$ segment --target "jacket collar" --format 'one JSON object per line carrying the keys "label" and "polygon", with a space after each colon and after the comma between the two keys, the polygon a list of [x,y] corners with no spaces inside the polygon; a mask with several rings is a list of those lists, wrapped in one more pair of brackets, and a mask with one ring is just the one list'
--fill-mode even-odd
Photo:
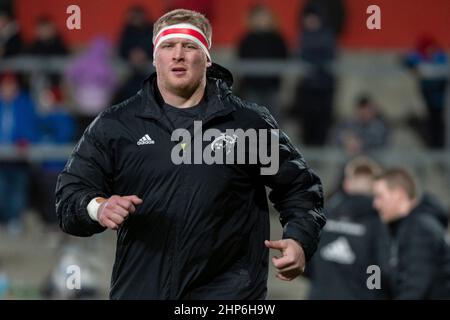
{"label": "jacket collar", "polygon": [[[206,95],[205,99],[207,104],[206,109],[201,118],[201,120],[205,123],[217,117],[232,113],[235,109],[232,104],[225,104],[224,102],[226,98],[231,92],[230,86],[232,85],[231,73],[224,68],[217,65],[214,65],[208,69],[213,68],[213,71],[208,70],[207,77]],[[160,105],[158,96],[161,94],[157,91],[156,82],[157,75],[154,73],[144,81],[142,89],[139,93],[142,97],[142,102],[136,114],[137,117],[153,119],[166,123],[166,118]],[[229,73],[225,75],[223,70],[225,70]],[[217,67],[222,68],[217,72]]]}

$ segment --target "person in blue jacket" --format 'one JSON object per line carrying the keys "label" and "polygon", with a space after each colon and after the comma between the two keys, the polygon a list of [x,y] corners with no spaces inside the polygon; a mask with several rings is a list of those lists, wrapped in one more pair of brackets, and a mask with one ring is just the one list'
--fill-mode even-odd
{"label": "person in blue jacket", "polygon": [[27,164],[24,157],[26,148],[31,144],[37,142],[39,138],[38,122],[35,110],[35,105],[30,96],[25,92],[21,90],[17,76],[9,73],[0,76],[0,145],[7,146],[15,146],[19,149],[18,158],[7,160],[0,160],[0,223],[8,226],[8,230],[14,233],[18,233],[21,228],[21,214],[27,206],[27,191],[29,183],[29,172]]}

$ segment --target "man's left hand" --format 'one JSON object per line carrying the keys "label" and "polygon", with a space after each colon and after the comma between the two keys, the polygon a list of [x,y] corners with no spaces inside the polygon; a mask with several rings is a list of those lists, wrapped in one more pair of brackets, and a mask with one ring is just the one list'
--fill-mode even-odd
{"label": "man's left hand", "polygon": [[304,251],[300,244],[296,241],[292,239],[283,239],[281,240],[273,241],[265,240],[265,244],[267,248],[279,250],[283,255],[280,257],[272,256],[272,263],[279,271],[276,277],[282,280],[286,281],[290,281],[298,276],[304,272],[305,266],[305,256]]}

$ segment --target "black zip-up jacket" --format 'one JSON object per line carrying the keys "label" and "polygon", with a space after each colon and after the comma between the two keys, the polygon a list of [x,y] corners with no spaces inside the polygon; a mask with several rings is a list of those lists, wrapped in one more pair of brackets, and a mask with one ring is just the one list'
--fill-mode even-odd
{"label": "black zip-up jacket", "polygon": [[406,217],[389,224],[389,229],[391,233],[390,267],[392,268],[389,274],[391,285],[391,294],[393,299],[450,299],[450,247],[446,237],[447,232],[442,208],[427,195]]}
{"label": "black zip-up jacket", "polygon": [[[89,236],[106,230],[97,222],[92,220],[87,213],[87,204],[95,197],[109,197],[113,195],[138,195],[143,201],[118,230],[116,256],[112,274],[110,298],[118,299],[265,299],[268,268],[268,252],[263,243],[269,236],[268,207],[265,186],[272,188],[269,198],[280,213],[280,221],[284,228],[283,237],[297,240],[303,246],[307,260],[312,256],[318,243],[320,231],[326,221],[322,213],[323,193],[320,179],[309,169],[300,153],[280,129],[280,167],[276,175],[260,175],[260,165],[224,164],[187,164],[175,165],[171,160],[171,150],[178,143],[171,141],[172,128],[158,102],[155,73],[144,82],[142,90],[128,100],[101,113],[88,128],[76,146],[58,180],[56,191],[56,207],[60,226],[67,233],[78,236]],[[279,128],[266,108],[240,100],[229,90],[233,79],[227,70],[215,65],[209,69],[205,102],[207,106],[202,116],[203,130],[215,128],[223,132],[227,129],[272,129]],[[154,144],[136,145],[145,134],[152,138]],[[212,142],[205,140],[203,148]]]}
{"label": "black zip-up jacket", "polygon": [[334,195],[327,203],[325,210],[327,222],[321,236],[321,240],[316,253],[307,267],[306,274],[311,281],[310,299],[343,299],[347,300],[358,299],[370,300],[375,299],[388,299],[385,283],[380,283],[381,288],[369,289],[367,285],[367,280],[370,275],[367,270],[370,265],[377,265],[384,272],[387,231],[380,219],[377,212],[372,208],[372,198],[361,194],[348,194],[342,191]]}

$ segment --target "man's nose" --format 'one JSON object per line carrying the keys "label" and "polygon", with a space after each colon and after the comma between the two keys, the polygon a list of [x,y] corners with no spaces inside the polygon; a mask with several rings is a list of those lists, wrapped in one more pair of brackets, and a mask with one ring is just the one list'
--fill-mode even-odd
{"label": "man's nose", "polygon": [[177,61],[185,59],[184,58],[184,49],[182,45],[181,44],[177,44],[174,49],[173,54],[173,60]]}

